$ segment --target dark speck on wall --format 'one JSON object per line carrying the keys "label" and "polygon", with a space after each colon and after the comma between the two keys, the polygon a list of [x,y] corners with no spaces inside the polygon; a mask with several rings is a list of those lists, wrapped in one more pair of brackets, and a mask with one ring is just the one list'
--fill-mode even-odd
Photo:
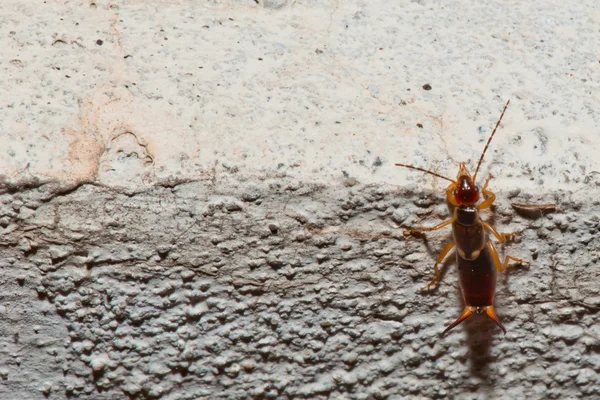
{"label": "dark speck on wall", "polygon": [[103,40],[99,39],[96,41],[96,43],[98,46],[102,46],[103,44]]}
{"label": "dark speck on wall", "polygon": [[427,91],[431,90],[432,88],[430,84],[425,84],[424,86],[423,84],[423,89]]}
{"label": "dark speck on wall", "polygon": [[423,128],[423,125],[421,123],[417,123],[417,127],[422,128]]}

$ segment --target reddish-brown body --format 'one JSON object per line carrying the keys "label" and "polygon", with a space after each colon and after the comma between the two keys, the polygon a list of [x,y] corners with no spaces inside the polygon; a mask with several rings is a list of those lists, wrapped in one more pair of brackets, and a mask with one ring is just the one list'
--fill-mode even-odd
{"label": "reddish-brown body", "polygon": [[488,236],[484,229],[484,226],[475,207],[459,206],[454,209],[454,221],[452,225],[452,234],[458,250],[456,254],[460,285],[466,305],[477,307],[485,307],[493,305],[496,282],[496,268],[493,261],[493,257],[487,246]]}
{"label": "reddish-brown body", "polygon": [[457,255],[457,263],[460,287],[462,291],[465,304],[470,306],[479,307],[485,307],[493,305],[496,285],[497,271],[494,266],[490,252],[485,248],[475,260],[466,260]]}

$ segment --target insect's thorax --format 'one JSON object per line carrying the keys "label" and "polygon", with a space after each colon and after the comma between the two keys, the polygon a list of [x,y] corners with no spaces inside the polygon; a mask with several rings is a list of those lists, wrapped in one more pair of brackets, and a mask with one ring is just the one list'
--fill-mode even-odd
{"label": "insect's thorax", "polygon": [[476,224],[480,224],[478,209],[474,206],[457,206],[454,211],[455,215],[455,220],[460,224],[466,226],[472,226]]}
{"label": "insect's thorax", "polygon": [[459,256],[467,260],[473,260],[477,258],[485,246],[486,238],[485,232],[482,225],[477,208],[474,206],[460,206],[455,208],[454,213],[454,221],[452,224],[452,230],[454,239]]}

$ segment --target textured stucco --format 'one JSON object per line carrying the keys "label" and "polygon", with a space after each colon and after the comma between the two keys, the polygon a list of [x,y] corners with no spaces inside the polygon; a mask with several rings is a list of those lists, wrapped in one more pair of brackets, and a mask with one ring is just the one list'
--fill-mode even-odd
{"label": "textured stucco", "polygon": [[476,315],[445,338],[439,338],[444,326],[459,315],[462,305],[453,266],[446,262],[444,282],[426,295],[417,291],[432,275],[432,259],[448,236],[440,233],[427,242],[403,237],[398,226],[410,225],[422,217],[433,222],[444,212],[442,199],[427,192],[416,193],[382,185],[328,188],[278,177],[254,181],[223,173],[218,184],[190,183],[156,188],[131,196],[113,190],[86,185],[66,195],[53,196],[41,188],[1,198],[6,222],[2,270],[5,286],[12,288],[3,303],[5,324],[3,351],[4,392],[26,396],[45,391],[53,398],[74,397],[109,398],[121,397],[182,399],[211,398],[388,398],[412,396],[426,398],[457,397],[556,398],[597,394],[600,298],[596,282],[598,234],[597,206],[585,206],[566,193],[552,196],[561,211],[535,220],[518,216],[505,200],[497,202],[495,224],[521,233],[521,240],[506,249],[531,261],[531,266],[514,268],[499,277],[496,306],[509,334],[505,336],[487,319]]}
{"label": "textured stucco", "polygon": [[[600,229],[598,171],[600,15],[595,2],[417,1],[88,1],[20,1],[2,1],[0,80],[0,228],[2,300],[0,304],[0,398],[65,399],[333,398],[338,399],[462,398],[591,398],[599,396],[600,353],[598,235]],[[443,180],[393,166],[394,162],[414,164],[453,177],[461,160],[472,167],[508,98],[512,102],[483,164],[480,177],[493,173],[490,185],[498,197],[494,208],[483,215],[500,231],[520,234],[501,250],[530,262],[499,275],[496,307],[508,331],[505,337],[487,318],[476,315],[442,339],[439,332],[460,314],[462,306],[452,254],[444,264],[444,280],[428,293],[418,291],[433,275],[433,261],[450,236],[448,229],[418,237],[403,237],[403,227],[436,224],[447,216]],[[546,213],[526,212],[510,203],[554,204]]]}

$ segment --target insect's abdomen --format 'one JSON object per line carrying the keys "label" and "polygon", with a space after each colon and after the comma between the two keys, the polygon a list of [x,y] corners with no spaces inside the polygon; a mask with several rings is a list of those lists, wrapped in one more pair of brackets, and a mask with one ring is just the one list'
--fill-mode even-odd
{"label": "insect's abdomen", "polygon": [[465,302],[467,306],[482,307],[493,305],[496,283],[496,270],[490,253],[486,245],[475,260],[467,260],[457,255],[457,260],[459,276],[459,280]]}

